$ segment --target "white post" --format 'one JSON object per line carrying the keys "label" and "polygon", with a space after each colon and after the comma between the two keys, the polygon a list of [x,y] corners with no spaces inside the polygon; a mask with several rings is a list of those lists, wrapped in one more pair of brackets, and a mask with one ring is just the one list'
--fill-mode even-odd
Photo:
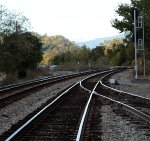
{"label": "white post", "polygon": [[89,61],[89,66],[88,64],[89,67],[89,71],[91,68],[91,63]]}
{"label": "white post", "polygon": [[138,69],[137,66],[137,45],[136,32],[136,18],[137,14],[136,16],[136,10],[134,8],[134,39],[135,53],[135,69],[134,67],[135,71],[135,79],[139,78],[138,77],[137,70]]}
{"label": "white post", "polygon": [[77,72],[79,72],[79,68],[80,62],[78,60],[77,65]]}

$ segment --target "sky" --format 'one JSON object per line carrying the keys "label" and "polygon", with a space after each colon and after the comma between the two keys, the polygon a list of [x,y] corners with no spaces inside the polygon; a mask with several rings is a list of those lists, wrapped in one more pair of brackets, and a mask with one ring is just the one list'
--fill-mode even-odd
{"label": "sky", "polygon": [[31,31],[37,32],[42,35],[46,33],[46,34],[50,36],[57,35],[62,35],[72,41],[78,42],[90,40],[97,38],[108,37],[116,35],[120,34],[119,33],[115,28],[111,27],[111,25],[110,21],[115,18],[117,17],[115,11],[120,3],[130,3],[130,0],[0,0],[0,5],[4,6],[10,10],[16,11],[20,13],[20,12],[30,20],[32,28]]}

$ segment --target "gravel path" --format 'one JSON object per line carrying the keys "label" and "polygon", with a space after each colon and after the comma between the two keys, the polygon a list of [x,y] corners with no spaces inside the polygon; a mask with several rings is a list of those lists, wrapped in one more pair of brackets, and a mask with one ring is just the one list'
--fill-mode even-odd
{"label": "gravel path", "polygon": [[148,76],[146,79],[141,79],[135,80],[133,76],[133,70],[126,70],[126,71],[116,74],[113,76],[111,77],[117,80],[119,84],[120,85],[113,85],[111,86],[117,89],[122,90],[123,90],[123,91],[132,93],[138,95],[145,97],[150,99],[150,80]]}
{"label": "gravel path", "polygon": [[86,77],[87,76],[83,76],[83,77],[74,78],[66,81],[55,84],[50,87],[49,87],[37,92],[34,94],[29,95],[29,96],[15,102],[1,109],[0,110],[0,135],[9,129],[12,125],[17,123],[18,121],[23,119],[29,114],[36,110],[38,108],[44,103],[45,103],[54,96],[58,93],[66,88],[71,85],[77,82]]}

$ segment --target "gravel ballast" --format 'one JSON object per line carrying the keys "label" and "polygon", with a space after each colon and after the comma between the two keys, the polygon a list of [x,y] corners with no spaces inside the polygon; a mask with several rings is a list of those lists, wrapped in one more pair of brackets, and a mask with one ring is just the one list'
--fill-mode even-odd
{"label": "gravel ballast", "polygon": [[[9,129],[12,125],[17,123],[20,120],[24,119],[26,116],[34,111],[38,108],[44,103],[45,103],[54,96],[61,91],[71,85],[79,81],[84,78],[86,77],[84,76],[82,77],[76,78],[68,80],[69,81],[62,82],[55,84],[50,87],[44,89],[23,99],[17,101],[7,106],[0,110],[0,135]],[[102,141],[147,141],[150,139],[145,135],[147,131],[139,128],[134,124],[130,123],[128,120],[124,119],[113,111],[113,108],[109,105],[103,105],[101,111],[102,119],[102,123],[100,123],[102,127],[102,136],[101,134]],[[135,82],[132,74],[132,70],[127,70],[125,71],[117,74],[111,77],[118,81],[119,85],[113,85],[113,87],[142,96],[149,97],[150,99],[150,93],[149,89],[150,87],[150,83],[149,81],[145,81],[145,83]]]}
{"label": "gravel ballast", "polygon": [[[111,105],[104,105],[101,110],[102,112],[102,141],[149,141],[150,139],[150,128],[145,129],[141,127],[146,125],[142,123],[139,125],[136,124],[138,123],[132,123],[132,120],[130,121],[127,116],[127,119],[115,113],[113,109],[116,107],[113,107],[112,109]],[[147,76],[147,79],[141,79],[135,80],[133,74],[133,70],[127,70],[120,73],[118,73],[112,76],[111,78],[117,80],[117,83],[118,81],[119,85],[111,85],[111,87],[127,92],[148,98],[150,99],[150,81]]]}
{"label": "gravel ballast", "polygon": [[60,82],[44,89],[28,96],[9,105],[1,109],[0,110],[0,135],[6,131],[11,128],[12,125],[17,123],[19,120],[23,120],[27,115],[33,112],[38,108],[44,103],[45,103],[50,99],[63,90],[69,86],[81,80],[88,76],[83,76],[81,77],[70,79],[66,81]]}
{"label": "gravel ballast", "polygon": [[119,84],[120,85],[112,85],[110,86],[119,90],[126,91],[124,92],[129,92],[137,95],[145,97],[150,99],[150,80],[148,76],[146,79],[143,78],[135,80],[133,74],[133,70],[129,69],[130,70],[126,70],[120,73],[114,75],[110,78],[116,79]]}
{"label": "gravel ballast", "polygon": [[102,141],[149,141],[149,137],[145,135],[150,131],[149,129],[145,129],[140,127],[141,125],[138,126],[137,124],[133,123],[132,123],[124,118],[124,119],[120,116],[115,113],[110,105],[104,105],[101,110],[102,114],[102,137],[101,135]]}

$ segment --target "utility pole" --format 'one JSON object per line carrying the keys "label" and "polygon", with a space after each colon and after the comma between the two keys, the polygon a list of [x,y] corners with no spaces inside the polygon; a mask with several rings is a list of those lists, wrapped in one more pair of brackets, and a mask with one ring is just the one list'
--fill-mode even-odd
{"label": "utility pole", "polygon": [[[143,72],[144,70],[144,78],[145,76],[145,59],[144,44],[144,12],[142,16],[138,16],[138,14],[137,9],[133,9],[132,11],[132,15],[134,19],[134,39],[135,55],[135,68],[134,66],[135,72],[135,79],[138,79],[138,69],[137,58],[137,54],[139,51],[143,51],[143,56],[144,68]],[[137,30],[139,30],[142,29],[142,38],[137,39]]]}
{"label": "utility pole", "polygon": [[134,9],[134,40],[135,54],[135,68],[134,66],[135,72],[135,79],[139,78],[138,77],[137,70],[138,69],[137,62],[137,41],[136,28],[136,23],[137,11],[138,10]]}
{"label": "utility pole", "polygon": [[18,35],[18,22],[16,20],[16,26],[15,24],[16,28],[16,32]]}
{"label": "utility pole", "polygon": [[145,77],[145,57],[144,44],[144,36],[145,38],[144,33],[144,8],[143,11],[143,53],[144,65],[144,79]]}

